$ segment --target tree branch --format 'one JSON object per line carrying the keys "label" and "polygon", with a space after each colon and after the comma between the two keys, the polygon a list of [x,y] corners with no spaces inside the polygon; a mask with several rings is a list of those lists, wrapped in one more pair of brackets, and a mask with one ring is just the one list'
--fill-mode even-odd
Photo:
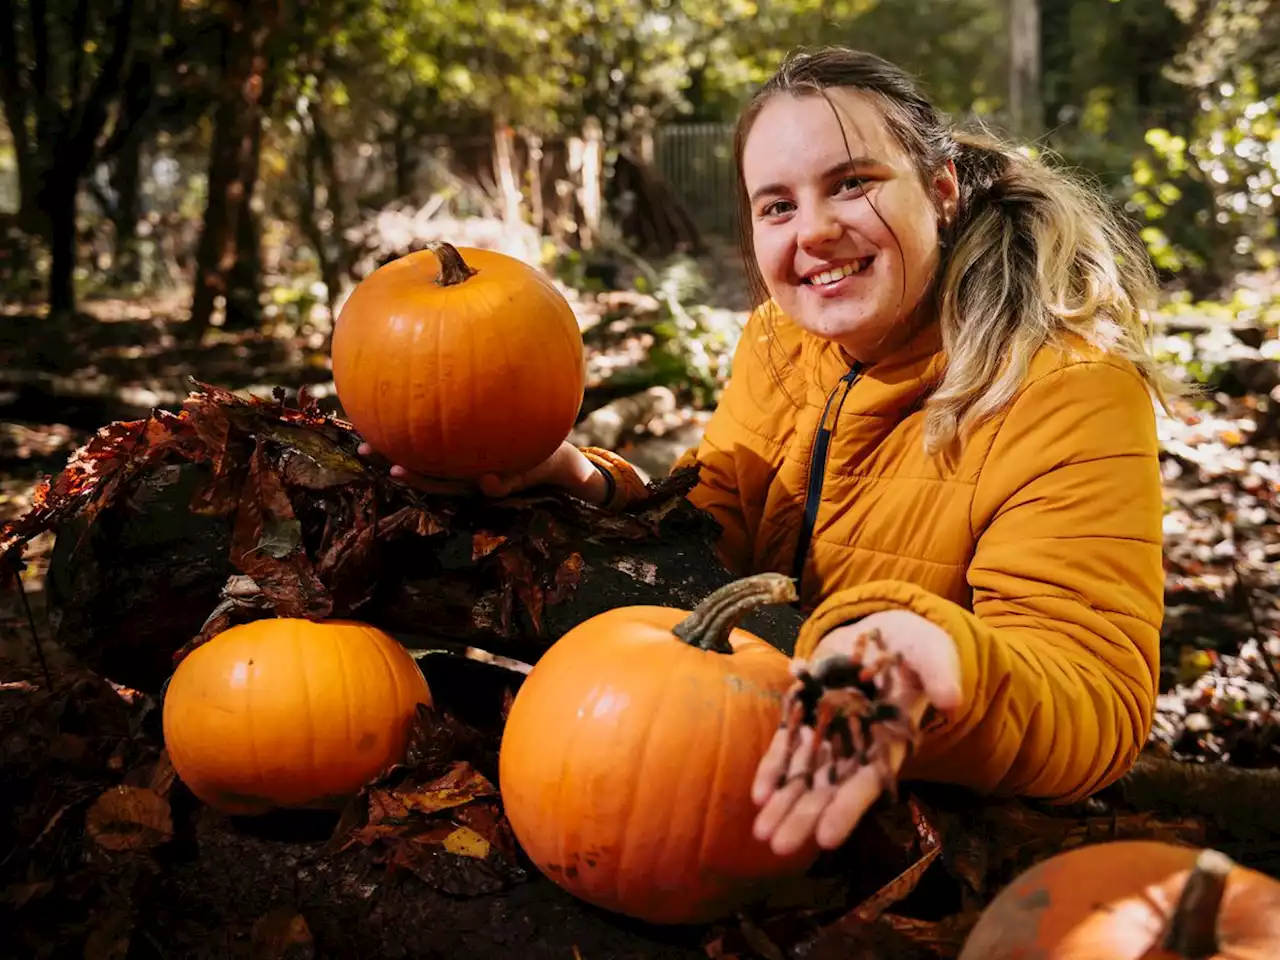
{"label": "tree branch", "polygon": [[88,26],[89,0],[78,0],[72,19],[70,53],[72,60],[68,90],[71,103],[79,103],[81,98],[81,85],[86,57],[85,42]]}
{"label": "tree branch", "polygon": [[123,81],[126,63],[130,54],[133,24],[134,0],[121,0],[114,19],[114,36],[110,52],[98,76],[92,92],[85,102],[71,135],[69,149],[70,162],[84,162],[82,158],[92,158],[94,145],[106,121],[109,103],[119,90]]}
{"label": "tree branch", "polygon": [[18,56],[17,39],[15,31],[16,13],[12,0],[0,0],[0,98],[3,102],[6,121],[14,141],[20,170],[28,158],[29,142],[27,133],[26,114]]}

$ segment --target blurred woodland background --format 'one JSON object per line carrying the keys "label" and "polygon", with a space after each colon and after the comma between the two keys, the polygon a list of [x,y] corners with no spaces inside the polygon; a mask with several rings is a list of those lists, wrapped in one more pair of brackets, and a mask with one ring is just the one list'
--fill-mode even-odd
{"label": "blurred woodland background", "polygon": [[[0,521],[29,507],[34,486],[107,422],[179,407],[192,378],[262,395],[303,386],[335,410],[327,351],[333,317],[354,285],[377,265],[435,238],[499,248],[545,266],[578,310],[589,348],[590,384],[576,438],[623,450],[654,477],[696,439],[728,373],[728,362],[748,306],[733,238],[731,123],[741,103],[787,51],[804,44],[841,43],[869,48],[911,68],[952,115],[1006,132],[1093,176],[1130,214],[1165,282],[1159,348],[1169,362],[1208,389],[1175,418],[1164,418],[1170,616],[1166,687],[1189,683],[1243,650],[1275,675],[1262,649],[1275,640],[1280,556],[1280,240],[1280,2],[1268,0],[214,0],[0,0],[0,476]],[[1169,707],[1167,741],[1219,756],[1232,751],[1186,732],[1181,700]],[[1240,701],[1274,733],[1275,683]],[[26,589],[38,598],[47,537],[30,549]],[[1275,759],[1270,736],[1252,751]]]}
{"label": "blurred woodland background", "polygon": [[[869,928],[898,931],[931,958],[950,956],[986,896],[1036,857],[1091,839],[1152,836],[1213,844],[1280,878],[1275,812],[1280,740],[1280,0],[0,0],[0,548],[26,561],[19,578],[0,574],[0,792],[15,808],[0,833],[0,901],[31,956],[313,957],[310,923],[326,956],[479,956],[482,944],[532,957],[783,957],[779,944],[801,943],[794,909],[770,929],[657,937],[569,904],[548,882],[504,889],[503,854],[441,852],[437,820],[402,818],[362,833],[381,860],[330,859],[323,832],[300,841],[303,816],[251,830],[199,818],[178,790],[162,757],[154,695],[92,678],[54,637],[82,633],[81,654],[119,643],[126,666],[186,642],[221,595],[230,532],[183,501],[182,467],[138,454],[140,437],[162,449],[179,408],[197,382],[262,398],[305,391],[336,413],[328,346],[335,316],[355,285],[378,265],[434,239],[499,249],[543,266],[575,308],[587,343],[588,393],[573,439],[618,449],[655,479],[699,436],[720,395],[749,304],[733,236],[731,125],[741,103],[792,48],[834,42],[873,50],[914,70],[947,112],[1012,136],[1095,179],[1131,217],[1164,281],[1155,345],[1171,369],[1205,389],[1159,421],[1165,486],[1166,604],[1159,700],[1145,763],[1165,764],[1125,783],[1123,803],[1052,817],[1015,805],[947,822],[943,810],[885,830],[892,855],[844,869],[815,919],[864,905],[826,930],[832,956],[917,956],[901,945],[874,955],[852,949]],[[80,462],[113,473],[101,504],[57,543],[45,522],[75,500],[68,458],[114,421]],[[493,795],[460,809],[474,829],[501,838]],[[451,658],[434,658],[432,688],[466,704],[471,688],[448,681]],[[943,867],[961,880],[954,903],[926,881]],[[188,558],[181,570],[153,558],[168,549]],[[423,883],[381,883],[395,866]],[[280,434],[265,405],[248,419]],[[205,417],[232,399],[198,401]],[[119,478],[146,469],[154,483]]]}

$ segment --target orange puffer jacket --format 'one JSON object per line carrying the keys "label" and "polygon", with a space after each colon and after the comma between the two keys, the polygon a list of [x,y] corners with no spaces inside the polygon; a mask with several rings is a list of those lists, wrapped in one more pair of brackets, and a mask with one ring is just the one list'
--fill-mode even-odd
{"label": "orange puffer jacket", "polygon": [[[930,730],[903,777],[962,784],[983,792],[1071,801],[1090,795],[1130,768],[1149,734],[1158,679],[1159,629],[1163,614],[1162,503],[1154,404],[1133,365],[1081,343],[1070,351],[1043,348],[1013,401],[950,457],[931,457],[924,452],[922,401],[944,365],[936,324],[895,355],[862,370],[850,368],[839,349],[804,332],[767,304],[750,318],[735,355],[731,379],[700,443],[676,464],[700,463],[700,481],[688,496],[723,525],[720,554],[733,573],[776,571],[799,576],[802,606],[811,612],[797,641],[796,656],[806,658],[827,631],[877,611],[904,607],[940,625],[954,640],[960,653],[965,707]],[[617,507],[644,488],[625,460],[601,448],[584,450],[615,477]]]}

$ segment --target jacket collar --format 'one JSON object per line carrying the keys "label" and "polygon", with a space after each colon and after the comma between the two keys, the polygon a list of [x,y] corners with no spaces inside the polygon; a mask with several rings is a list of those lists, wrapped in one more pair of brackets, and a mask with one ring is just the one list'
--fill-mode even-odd
{"label": "jacket collar", "polygon": [[[940,380],[945,366],[945,354],[942,348],[940,325],[934,320],[925,325],[898,349],[864,368],[844,407],[864,415],[900,416],[919,405]],[[811,394],[825,402],[826,396],[850,370],[851,361],[839,346],[804,332],[806,352],[811,351],[817,362],[803,365],[810,374]]]}

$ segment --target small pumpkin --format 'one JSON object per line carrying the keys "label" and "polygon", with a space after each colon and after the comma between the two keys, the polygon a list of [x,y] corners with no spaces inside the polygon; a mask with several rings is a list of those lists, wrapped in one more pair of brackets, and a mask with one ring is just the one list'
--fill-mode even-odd
{"label": "small pumpkin", "polygon": [[1237,864],[1219,851],[1190,848],[1157,841],[1133,840],[1086,845],[1042,861],[1021,874],[990,903],[969,935],[959,960],[1263,960],[1280,957],[1280,882]]}
{"label": "small pumpkin", "polygon": [[460,480],[474,479],[486,473],[509,474],[529,469],[546,460],[568,436],[580,410],[585,388],[584,347],[576,316],[556,287],[536,268],[498,251],[436,243],[379,267],[356,287],[340,312],[332,338],[331,357],[335,388],[347,419],[373,448],[395,463],[431,477]]}
{"label": "small pumpkin", "polygon": [[525,679],[509,711],[499,752],[499,779],[506,815],[521,846],[545,875],[578,898],[608,910],[657,924],[699,923],[715,919],[758,894],[775,880],[803,873],[816,857],[816,846],[780,858],[751,834],[757,810],[749,794],[755,770],[780,722],[782,696],[792,682],[786,655],[735,624],[750,608],[795,599],[794,582],[778,574],[763,574],[734,582],[709,595],[693,612],[655,606],[631,606],[606,611],[576,626],[550,647]]}
{"label": "small pumpkin", "polygon": [[175,772],[200,800],[229,814],[256,814],[278,807],[328,807],[341,804],[390,765],[403,760],[417,703],[432,704],[429,686],[412,657],[388,633],[354,621],[269,618],[233,626],[190,652],[175,669],[164,698],[162,731]]}

